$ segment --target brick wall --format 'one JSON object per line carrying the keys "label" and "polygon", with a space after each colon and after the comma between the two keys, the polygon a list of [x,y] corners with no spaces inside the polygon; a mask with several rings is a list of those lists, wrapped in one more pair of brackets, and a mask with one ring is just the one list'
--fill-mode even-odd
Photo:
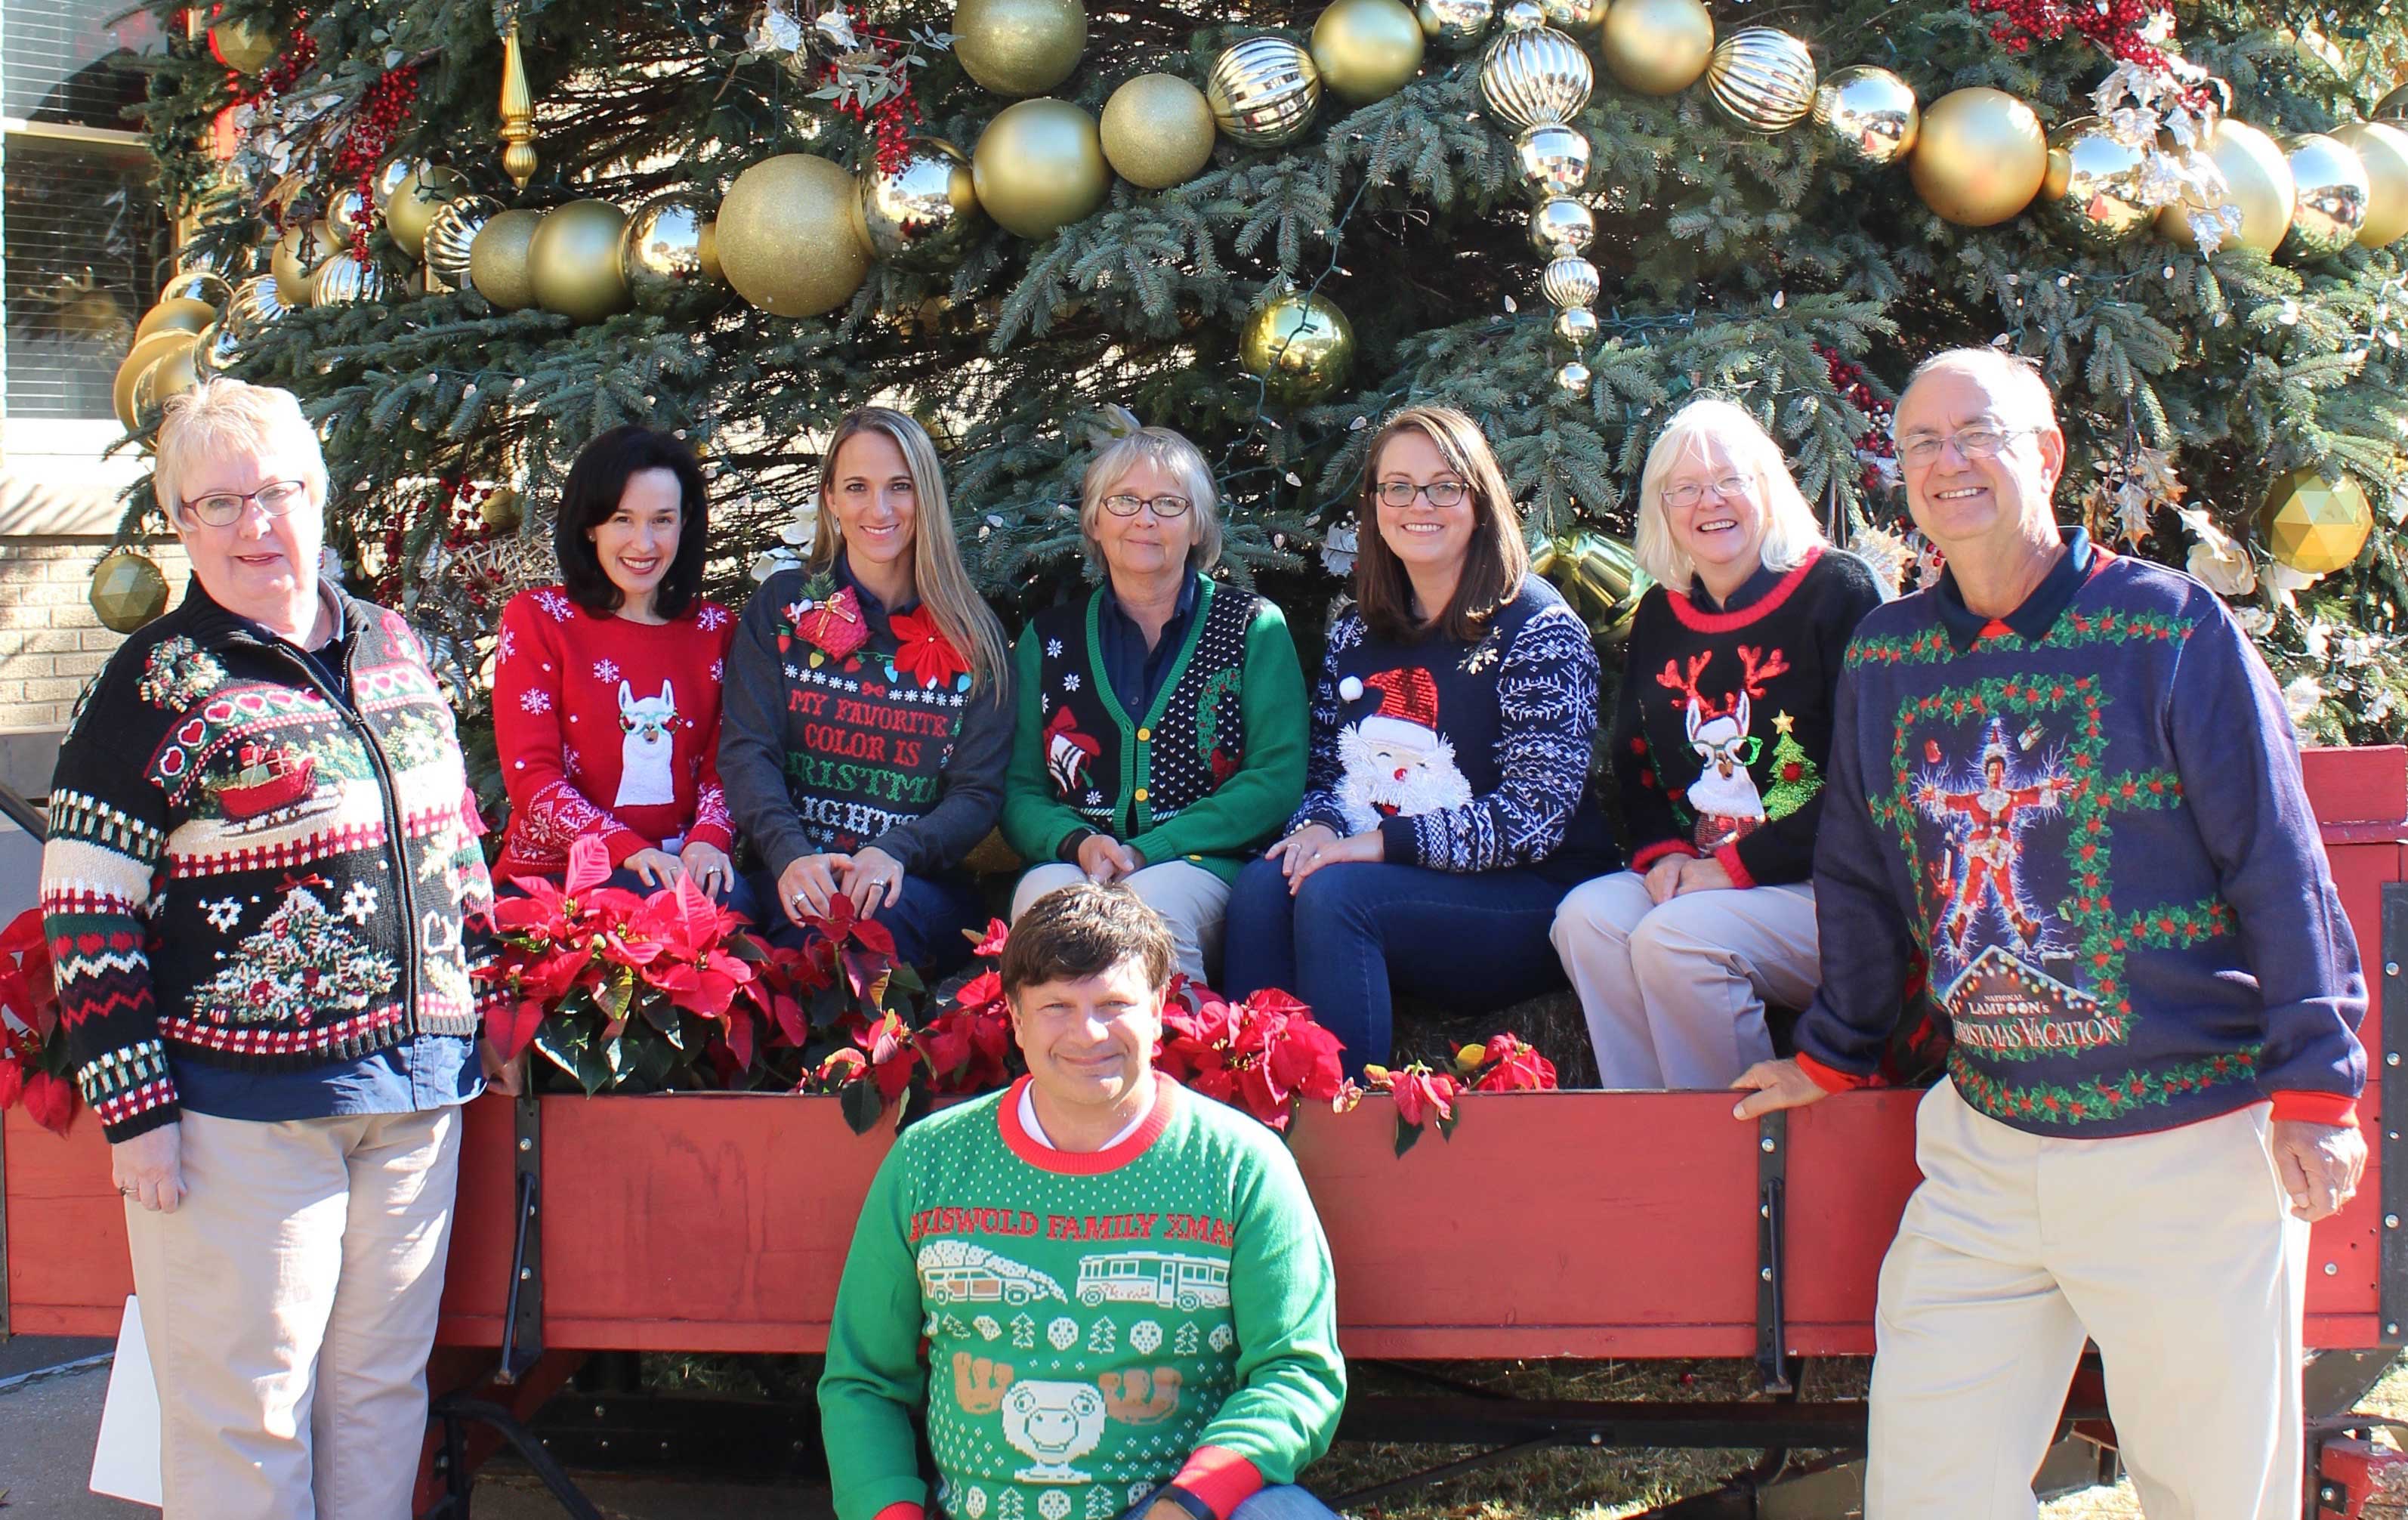
{"label": "brick wall", "polygon": [[[101,625],[89,602],[90,576],[109,543],[105,537],[0,537],[0,781],[31,796],[46,794],[59,740],[77,697],[123,639]],[[172,607],[183,595],[190,570],[179,546],[171,538],[140,544],[167,577]]]}

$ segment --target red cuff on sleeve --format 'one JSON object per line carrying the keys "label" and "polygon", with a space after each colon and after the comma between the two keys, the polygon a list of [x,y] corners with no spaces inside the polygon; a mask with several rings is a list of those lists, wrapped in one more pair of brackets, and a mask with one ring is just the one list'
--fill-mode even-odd
{"label": "red cuff on sleeve", "polygon": [[1643,873],[1655,863],[1667,855],[1677,853],[1698,858],[1700,853],[1690,843],[1677,839],[1666,839],[1642,847],[1632,855],[1628,868],[1636,872]]}
{"label": "red cuff on sleeve", "polygon": [[874,1520],[924,1520],[924,1504],[909,1501],[896,1501],[886,1506],[877,1513]]}
{"label": "red cuff on sleeve", "polygon": [[604,839],[610,864],[615,868],[624,865],[629,856],[643,850],[653,848],[653,843],[631,829],[622,828],[608,832]]}
{"label": "red cuff on sleeve", "polygon": [[[1249,1459],[1226,1448],[1209,1444],[1197,1448],[1171,1484],[1202,1500],[1223,1520],[1265,1485],[1262,1474]],[[878,1520],[890,1520],[882,1514]]]}
{"label": "red cuff on sleeve", "polygon": [[2355,1126],[2358,1122],[2355,1098],[2345,1095],[2313,1091],[2287,1091],[2273,1093],[2272,1117],[2276,1120],[2297,1121],[2333,1126]]}
{"label": "red cuff on sleeve", "polygon": [[1795,1057],[1800,1068],[1813,1080],[1829,1093],[1840,1093],[1860,1089],[1871,1085],[1873,1079],[1870,1076],[1859,1076],[1838,1070],[1817,1060],[1810,1054],[1801,1052]]}
{"label": "red cuff on sleeve", "polygon": [[1735,841],[1718,847],[1713,856],[1725,869],[1735,888],[1745,889],[1754,887],[1758,884],[1741,859]]}
{"label": "red cuff on sleeve", "polygon": [[705,843],[725,853],[733,851],[734,832],[723,825],[697,823],[685,835],[684,843]]}

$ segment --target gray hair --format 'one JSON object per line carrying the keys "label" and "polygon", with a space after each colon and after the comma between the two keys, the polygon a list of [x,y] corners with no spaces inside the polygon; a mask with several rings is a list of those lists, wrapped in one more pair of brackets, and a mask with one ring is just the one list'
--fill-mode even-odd
{"label": "gray hair", "polygon": [[[1944,351],[1926,359],[1914,368],[1899,398],[1902,408],[1907,394],[1926,376],[1939,370],[1957,370],[1995,381],[2000,394],[2013,398],[2017,409],[2031,408],[2030,424],[2055,428],[2057,424],[2054,397],[2037,360],[1988,346],[1968,346]],[[2024,418],[2005,419],[2020,423]]]}
{"label": "gray hair", "polygon": [[1102,449],[1090,464],[1083,477],[1080,522],[1091,564],[1102,565],[1096,531],[1103,502],[1140,465],[1152,464],[1170,474],[1189,501],[1196,525],[1187,561],[1190,571],[1208,572],[1220,561],[1223,538],[1215,483],[1209,465],[1195,445],[1177,430],[1147,425],[1122,436]]}
{"label": "gray hair", "polygon": [[1642,468],[1633,552],[1641,569],[1670,591],[1685,595],[1695,576],[1695,565],[1674,541],[1661,499],[1664,480],[1684,458],[1705,458],[1709,440],[1720,442],[1735,468],[1753,477],[1768,515],[1759,552],[1761,566],[1781,574],[1797,567],[1818,547],[1829,547],[1817,518],[1792,478],[1782,449],[1750,412],[1727,397],[1705,394],[1683,407],[1656,437]]}
{"label": "gray hair", "polygon": [[327,495],[327,474],[318,437],[293,393],[217,376],[167,401],[156,437],[152,487],[161,511],[174,523],[184,480],[206,460],[244,455],[259,456],[288,449],[303,460],[303,478],[322,511]]}

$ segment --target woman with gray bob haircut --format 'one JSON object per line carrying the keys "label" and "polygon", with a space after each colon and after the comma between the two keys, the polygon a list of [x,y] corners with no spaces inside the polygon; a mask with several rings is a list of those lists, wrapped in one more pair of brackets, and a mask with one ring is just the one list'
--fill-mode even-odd
{"label": "woman with gray bob haircut", "polygon": [[489,886],[451,711],[400,615],[352,597],[320,573],[327,475],[315,435],[292,394],[218,378],[170,402],[158,437],[157,500],[193,565],[187,598],[122,644],[79,703],[53,782],[40,900],[51,941],[106,948],[59,958],[54,968],[77,1082],[108,1140],[162,1416],[162,1478],[167,1520],[211,1514],[407,1517],[426,1420],[425,1362],[436,1329],[460,1147],[460,1105],[481,1091],[472,965],[488,951]]}
{"label": "woman with gray bob haircut", "polygon": [[1077,881],[1123,882],[1169,925],[1182,972],[1206,981],[1215,968],[1230,881],[1286,821],[1304,787],[1307,732],[1304,685],[1294,644],[1277,606],[1211,579],[1223,542],[1211,470],[1192,443],[1171,429],[1141,426],[1102,448],[1084,475],[1081,518],[1090,561],[1104,569],[1104,581],[1086,596],[1037,614],[1019,641],[1020,710],[1001,822],[1006,839],[1031,863],[1013,894],[1013,918],[1049,891]]}

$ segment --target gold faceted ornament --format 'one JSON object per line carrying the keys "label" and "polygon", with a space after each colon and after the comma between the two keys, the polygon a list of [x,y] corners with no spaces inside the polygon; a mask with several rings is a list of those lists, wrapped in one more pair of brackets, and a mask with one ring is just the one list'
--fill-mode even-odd
{"label": "gold faceted ornament", "polygon": [[115,374],[112,389],[113,409],[122,427],[130,434],[137,432],[135,394],[138,380],[153,363],[169,352],[194,345],[197,335],[179,329],[161,332],[135,343]]}
{"label": "gold faceted ornament", "polygon": [[1584,252],[1595,237],[1594,217],[1586,205],[1574,198],[1557,196],[1544,200],[1529,213],[1528,227],[1531,244],[1538,252],[1558,259]]}
{"label": "gold faceted ornament", "polygon": [[968,159],[953,144],[932,136],[910,138],[902,160],[892,170],[871,167],[861,176],[857,207],[867,245],[873,256],[908,268],[935,269],[955,262],[985,225]]}
{"label": "gold faceted ornament", "polygon": [[158,300],[163,305],[173,300],[185,299],[198,301],[215,309],[222,308],[233,296],[235,287],[224,276],[205,267],[180,270],[169,279],[159,294]]}
{"label": "gold faceted ornament", "polygon": [[2291,224],[2277,252],[2289,261],[2301,262],[2328,258],[2355,243],[2366,219],[2372,187],[2365,165],[2352,149],[2327,134],[2300,134],[2285,144],[2295,188]]}
{"label": "gold faceted ornament", "polygon": [[1551,260],[1541,279],[1541,292],[1551,305],[1560,309],[1593,306],[1601,289],[1599,271],[1592,262],[1577,255],[1567,255]]}
{"label": "gold faceted ornament", "polygon": [[2047,164],[2039,197],[2047,220],[2078,246],[2096,251],[2115,247],[2144,232],[2157,212],[2146,198],[2147,157],[2142,149],[2116,136],[2103,119],[2089,115],[2064,122],[2048,134]]}
{"label": "gold faceted ornament", "polygon": [[2366,217],[2356,240],[2364,247],[2384,247],[2408,234],[2408,131],[2383,121],[2341,124],[2329,135],[2355,152],[2367,172],[2370,189]]}
{"label": "gold faceted ornament", "polygon": [[397,182],[385,207],[386,228],[393,240],[413,257],[423,256],[423,243],[434,219],[446,203],[470,191],[466,177],[450,166],[428,165]]}
{"label": "gold faceted ornament", "polygon": [[1111,181],[1095,119],[1079,106],[1043,96],[1010,106],[990,122],[972,152],[973,179],[979,202],[997,224],[1024,238],[1042,238],[1093,212],[1105,199]]}
{"label": "gold faceted ornament", "polygon": [[440,207],[429,223],[423,243],[425,272],[444,288],[456,290],[468,285],[474,239],[489,220],[502,210],[500,203],[493,197],[474,194],[458,196]]}
{"label": "gold faceted ornament", "polygon": [[2034,110],[2017,96],[1990,87],[1972,87],[1946,93],[1924,111],[1917,143],[1907,163],[1911,179],[1926,204],[1945,221],[1964,226],[1989,226],[2010,220],[2025,208],[2040,190],[2047,169],[2047,139]]}
{"label": "gold faceted ornament", "polygon": [[322,220],[289,228],[279,239],[271,258],[271,266],[281,300],[287,308],[306,307],[310,303],[310,286],[319,265],[344,247]]}
{"label": "gold faceted ornament", "polygon": [[1266,302],[1248,320],[1240,335],[1239,355],[1244,370],[1263,380],[1268,398],[1285,405],[1306,404],[1326,396],[1343,383],[1354,357],[1355,338],[1347,317],[1333,302],[1316,294],[1287,293]]}
{"label": "gold faceted ornament", "polygon": [[1700,0],[1617,0],[1608,12],[1600,31],[1600,54],[1607,68],[1625,88],[1641,94],[1657,96],[1674,94],[1691,85],[1706,71],[1715,45],[1713,19]]}
{"label": "gold faceted ornament", "polygon": [[1589,173],[1591,148],[1584,131],[1562,122],[1541,122],[1522,130],[1515,141],[1516,165],[1525,189],[1538,198],[1576,195],[1586,187]]}
{"label": "gold faceted ornament", "polygon": [[1460,51],[1471,46],[1485,33],[1495,15],[1496,0],[1419,0],[1415,12],[1427,42],[1444,51]]}
{"label": "gold faceted ornament", "polygon": [[537,306],[529,262],[530,245],[544,214],[531,209],[508,209],[492,214],[472,236],[468,281],[477,294],[500,310],[513,310]]}
{"label": "gold faceted ornament", "polygon": [[347,250],[321,264],[312,281],[311,305],[326,307],[388,301],[400,293],[401,287],[374,258],[364,261]]}
{"label": "gold faceted ornament", "polygon": [[620,261],[620,244],[627,221],[625,212],[609,201],[580,198],[546,211],[529,244],[527,266],[538,307],[582,323],[597,322],[628,308],[632,300]]}
{"label": "gold faceted ornament", "polygon": [[273,60],[279,49],[279,39],[273,31],[251,21],[224,21],[209,26],[208,39],[211,51],[227,68],[246,77],[256,76]]}
{"label": "gold faceted ornament", "polygon": [[373,209],[367,196],[354,186],[346,185],[330,192],[326,197],[325,221],[335,236],[347,247],[366,231]]}
{"label": "gold faceted ornament", "polygon": [[1325,88],[1352,105],[1366,105],[1392,94],[1416,76],[1422,65],[1426,41],[1415,12],[1398,0],[1331,0],[1314,24],[1308,48]]}
{"label": "gold faceted ornament", "polygon": [[619,249],[622,276],[636,309],[679,322],[692,322],[710,315],[732,296],[716,251],[715,208],[706,195],[688,190],[659,194],[642,204],[626,220]]}
{"label": "gold faceted ornament", "polygon": [[723,270],[732,288],[751,305],[780,317],[819,316],[850,301],[867,277],[871,257],[856,230],[858,185],[853,176],[825,158],[797,153],[773,156],[745,168],[723,197],[716,221],[716,246]]}
{"label": "gold faceted ornament", "polygon": [[953,18],[953,52],[967,73],[981,86],[996,93],[1013,96],[1038,96],[1069,77],[1077,66],[1086,40],[1087,22],[1081,0],[959,0]]}
{"label": "gold faceted ornament", "polygon": [[[2258,128],[2227,116],[2219,121],[2208,151],[2227,187],[2222,204],[2238,208],[2242,218],[2238,243],[2271,255],[2283,243],[2293,213],[2294,187],[2289,159],[2272,138]],[[2161,208],[2155,223],[2157,235],[2184,247],[2196,247],[2197,239],[2186,204],[2178,200]],[[2234,241],[2229,231],[2222,247],[2230,247]]]}
{"label": "gold faceted ornament", "polygon": [[427,160],[408,156],[401,156],[387,160],[378,167],[371,179],[369,188],[370,198],[380,214],[384,214],[395,189],[413,175],[423,172],[429,165]]}
{"label": "gold faceted ornament", "polygon": [[2373,121],[2408,123],[2408,83],[2403,83],[2389,92],[2379,100],[2372,115]]}
{"label": "gold faceted ornament", "polygon": [[1568,35],[1543,26],[1506,33],[1488,50],[1482,61],[1479,78],[1482,95],[1489,110],[1517,132],[1542,123],[1568,122],[1586,106],[1594,85],[1594,72],[1587,55]]}
{"label": "gold faceted ornament", "polygon": [[1323,89],[1315,64],[1305,48],[1285,37],[1263,36],[1244,39],[1228,47],[1216,59],[1207,81],[1206,96],[1220,132],[1248,147],[1271,147],[1288,142],[1310,128]]}
{"label": "gold faceted ornament", "polygon": [[105,555],[94,568],[88,595],[91,606],[104,626],[121,635],[132,635],[165,611],[169,595],[168,582],[157,564],[147,556],[128,549],[118,549]]}
{"label": "gold faceted ornament", "polygon": [[146,366],[135,382],[132,398],[136,436],[147,440],[153,437],[164,416],[164,409],[167,401],[196,387],[201,380],[195,358],[195,343],[190,342],[167,351]]}
{"label": "gold faceted ornament", "polygon": [[1745,129],[1769,136],[1784,130],[1805,118],[1813,107],[1818,73],[1806,44],[1790,35],[1772,27],[1748,27],[1731,35],[1713,48],[1706,73],[1710,99],[1727,120]]}
{"label": "gold faceted ornament", "polygon": [[2340,570],[2356,561],[2371,534],[2374,517],[2364,489],[2354,477],[2344,472],[2327,475],[2308,467],[2292,471],[2276,480],[2261,513],[2259,527],[2271,553],[2280,563],[2303,574],[2319,575]]}
{"label": "gold faceted ornament", "polygon": [[1814,124],[1830,141],[1836,157],[1848,165],[1861,169],[1889,166],[1913,150],[1919,135],[1921,113],[1913,88],[1894,71],[1872,65],[1853,65],[1834,72],[1817,87],[1811,114]]}
{"label": "gold faceted ornament", "polygon": [[162,301],[142,317],[135,331],[136,342],[157,332],[172,330],[196,334],[217,319],[217,307],[187,296]]}
{"label": "gold faceted ornament", "polygon": [[1186,181],[1209,163],[1217,136],[1213,115],[1202,91],[1185,79],[1164,73],[1150,73],[1126,80],[1109,97],[1100,119],[1099,137],[1106,159],[1120,177],[1144,189],[1162,190]]}
{"label": "gold faceted ornament", "polygon": [[280,318],[285,309],[273,275],[259,275],[246,280],[236,288],[223,308],[222,326],[236,338],[247,340]]}

